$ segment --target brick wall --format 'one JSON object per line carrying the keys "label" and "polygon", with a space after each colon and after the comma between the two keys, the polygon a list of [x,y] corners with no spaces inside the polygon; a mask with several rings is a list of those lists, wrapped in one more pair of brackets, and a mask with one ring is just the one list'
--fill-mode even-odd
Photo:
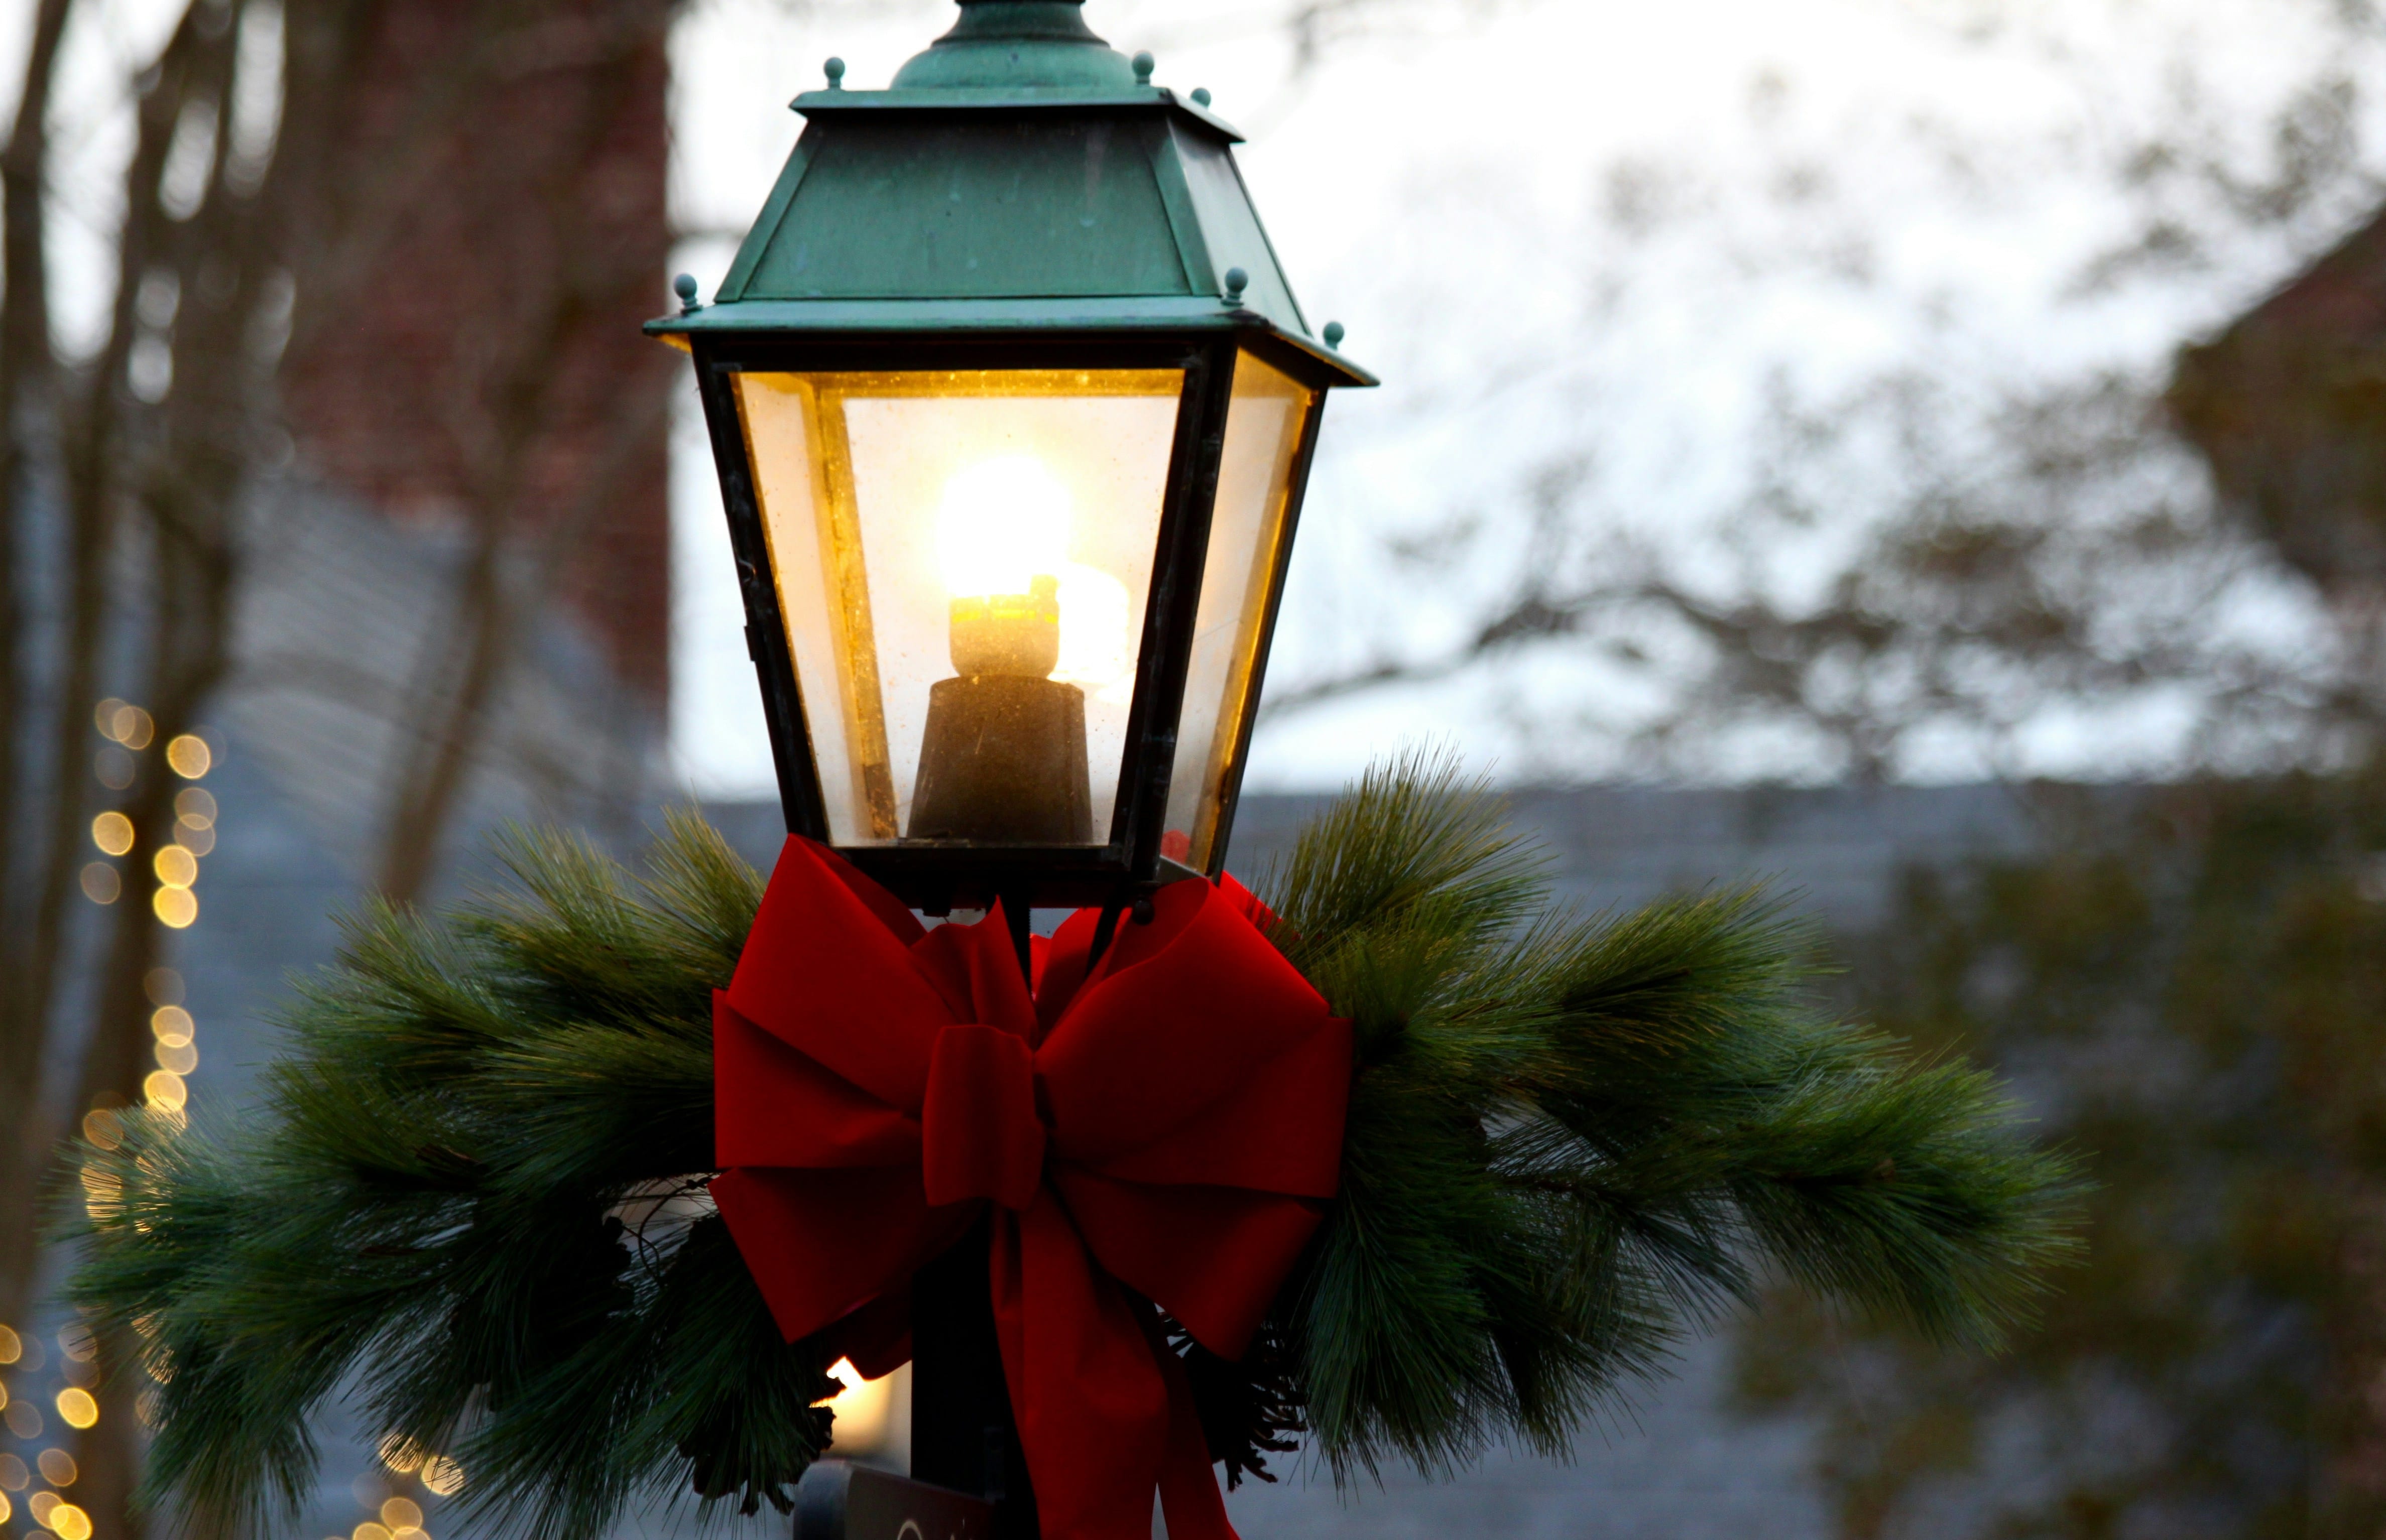
{"label": "brick wall", "polygon": [[301,249],[283,391],[304,464],[401,522],[469,540],[485,529],[503,532],[512,570],[532,588],[552,590],[597,638],[619,674],[659,704],[667,688],[670,593],[665,392],[678,358],[639,334],[638,322],[666,309],[667,5],[659,0],[386,0],[357,6],[349,45],[364,50],[358,89],[321,134],[317,227]]}

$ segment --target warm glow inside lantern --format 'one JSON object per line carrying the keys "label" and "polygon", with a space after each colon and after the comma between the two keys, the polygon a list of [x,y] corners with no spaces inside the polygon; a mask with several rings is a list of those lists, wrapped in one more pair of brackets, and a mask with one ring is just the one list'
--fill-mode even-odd
{"label": "warm glow inside lantern", "polygon": [[1372,382],[1308,333],[1232,166],[1232,131],[1084,32],[1072,0],[965,0],[961,25],[881,93],[829,89],[797,100],[812,123],[715,303],[655,325],[695,354],[746,586],[749,643],[762,675],[791,829],[831,842],[913,904],[1122,902],[1150,883],[1218,870],[1248,745],[1270,632],[1326,386]]}

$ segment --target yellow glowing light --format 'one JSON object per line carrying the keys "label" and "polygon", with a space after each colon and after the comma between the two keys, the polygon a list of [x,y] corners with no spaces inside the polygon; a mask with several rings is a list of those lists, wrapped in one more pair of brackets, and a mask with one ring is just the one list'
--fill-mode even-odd
{"label": "yellow glowing light", "polygon": [[171,769],[184,780],[196,780],[205,776],[211,767],[213,754],[204,740],[193,734],[182,734],[172,739],[167,746],[166,757]]}
{"label": "yellow glowing light", "polygon": [[186,1105],[188,1097],[187,1089],[181,1076],[172,1071],[161,1069],[145,1075],[143,1083],[144,1097],[149,1105],[178,1110]]}
{"label": "yellow glowing light", "polygon": [[99,1417],[99,1408],[95,1399],[89,1392],[79,1387],[69,1387],[57,1393],[55,1402],[59,1417],[70,1426],[79,1429],[88,1429],[95,1424]]}
{"label": "yellow glowing light", "polygon": [[195,1046],[186,1042],[178,1045],[159,1043],[156,1050],[156,1059],[160,1068],[180,1075],[187,1076],[195,1070],[198,1062],[198,1055]]}
{"label": "yellow glowing light", "polygon": [[[0,1409],[5,1409],[7,1404],[7,1393],[5,1383],[0,1383]],[[5,1469],[0,1469],[0,1484],[6,1484]],[[0,1458],[14,1459],[14,1456]]]}
{"label": "yellow glowing light", "polygon": [[1068,559],[1072,510],[1071,494],[1040,461],[1022,455],[982,461],[955,473],[945,485],[937,524],[937,555],[946,587],[955,599],[1028,595],[1037,576],[1056,579],[1060,630],[1060,660],[1051,677],[1098,690],[1127,678],[1133,664],[1128,643],[1130,599],[1124,583],[1101,570]]}
{"label": "yellow glowing light", "polygon": [[216,835],[212,826],[194,826],[185,822],[178,821],[173,836],[176,846],[188,850],[194,857],[205,857],[212,852],[216,844]]}
{"label": "yellow glowing light", "polygon": [[395,1434],[384,1436],[380,1446],[377,1456],[391,1471],[402,1474],[414,1471],[425,1462],[423,1453]]}
{"label": "yellow glowing light", "polygon": [[938,520],[938,556],[948,590],[956,597],[1024,595],[1036,575],[1057,576],[1066,560],[1071,513],[1070,494],[1039,460],[1017,455],[983,461],[957,472],[945,486]]}
{"label": "yellow glowing light", "polygon": [[94,709],[94,725],[101,733],[112,739],[115,735],[116,713],[124,707],[126,703],[114,697],[109,697],[98,702]]}
{"label": "yellow glowing light", "polygon": [[89,1540],[93,1533],[93,1525],[86,1512],[72,1503],[58,1502],[43,1522],[63,1540]]}
{"label": "yellow glowing light", "polygon": [[392,1540],[389,1529],[377,1522],[369,1521],[359,1524],[351,1532],[350,1540]]}
{"label": "yellow glowing light", "polygon": [[[0,1325],[0,1366],[17,1363],[22,1355],[22,1341],[13,1329],[6,1325]],[[4,1406],[6,1401],[0,1401],[0,1406]]]}
{"label": "yellow glowing light", "polygon": [[198,871],[198,860],[190,851],[180,845],[167,845],[157,851],[153,859],[153,869],[159,881],[170,888],[188,888],[195,883]]}
{"label": "yellow glowing light", "polygon": [[874,1452],[885,1442],[889,1423],[894,1379],[891,1374],[873,1381],[865,1381],[849,1359],[840,1358],[827,1372],[844,1387],[822,1403],[834,1413],[834,1447],[848,1454]]}
{"label": "yellow glowing light", "polygon": [[156,1039],[162,1045],[171,1046],[184,1045],[192,1041],[195,1033],[195,1022],[188,1011],[178,1005],[167,1005],[156,1009],[151,1015],[151,1029]]}
{"label": "yellow glowing light", "polygon": [[139,707],[128,705],[119,705],[109,724],[103,729],[107,735],[126,747],[136,751],[146,747],[154,736],[154,723],[148,713]]}
{"label": "yellow glowing light", "polygon": [[394,1496],[383,1502],[379,1509],[379,1516],[383,1523],[394,1531],[412,1528],[420,1529],[423,1514],[419,1505],[403,1496]]}
{"label": "yellow glowing light", "polygon": [[153,895],[153,908],[159,920],[169,928],[183,930],[195,922],[198,913],[198,900],[186,887],[163,887]]}
{"label": "yellow glowing light", "polygon": [[392,1540],[432,1540],[426,1531],[419,1527],[402,1527],[392,1531]]}
{"label": "yellow glowing light", "polygon": [[94,903],[103,905],[113,904],[121,895],[121,879],[115,868],[104,862],[91,862],[82,869],[80,878],[81,887],[86,897]]}
{"label": "yellow glowing light", "polygon": [[0,1524],[6,1524],[13,1516],[13,1506],[9,1499],[4,1495],[0,1495]]}
{"label": "yellow glowing light", "polygon": [[54,1493],[44,1491],[33,1494],[27,1501],[27,1507],[36,1522],[48,1527],[51,1516],[58,1507],[63,1506],[63,1500]]}
{"label": "yellow glowing light", "polygon": [[441,1456],[428,1459],[422,1465],[421,1478],[425,1487],[435,1496],[447,1496],[461,1489],[465,1480],[465,1473],[461,1466],[448,1457]]}
{"label": "yellow glowing light", "polygon": [[114,1112],[107,1108],[94,1108],[84,1115],[81,1125],[83,1135],[88,1142],[103,1150],[114,1150],[121,1146],[122,1139],[122,1123]]}
{"label": "yellow glowing light", "polygon": [[135,842],[135,831],[131,820],[121,812],[110,810],[97,815],[93,821],[92,833],[94,844],[106,854],[112,857],[121,857],[132,849]]}
{"label": "yellow glowing light", "polygon": [[76,1462],[66,1451],[55,1448],[43,1450],[36,1460],[43,1478],[54,1486],[64,1487],[71,1484],[78,1479],[79,1471]]}
{"label": "yellow glowing light", "polygon": [[199,787],[186,787],[175,795],[173,807],[179,821],[193,828],[211,827],[218,816],[218,805],[211,794]]}
{"label": "yellow glowing light", "polygon": [[1128,642],[1130,600],[1125,585],[1100,569],[1073,562],[1064,564],[1059,575],[1060,655],[1052,678],[1097,690],[1128,679],[1134,663]]}

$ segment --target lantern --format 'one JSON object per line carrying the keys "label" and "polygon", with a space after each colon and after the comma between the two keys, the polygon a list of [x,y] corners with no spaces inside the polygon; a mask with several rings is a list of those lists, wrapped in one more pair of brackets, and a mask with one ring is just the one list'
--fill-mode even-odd
{"label": "lantern", "polygon": [[1207,105],[1151,84],[1151,56],[1123,57],[1085,28],[1077,0],[962,0],[960,22],[880,91],[845,90],[835,59],[825,88],[795,99],[808,127],[710,305],[681,278],[682,312],[649,328],[692,353],[722,482],[788,828],[832,846],[916,908],[934,913],[1001,899],[1022,927],[1029,906],[1125,905],[1156,883],[1220,870],[1325,390],[1375,382],[1338,356],[1339,327],[1313,335],[1291,294],[1232,159],[1237,135]]}

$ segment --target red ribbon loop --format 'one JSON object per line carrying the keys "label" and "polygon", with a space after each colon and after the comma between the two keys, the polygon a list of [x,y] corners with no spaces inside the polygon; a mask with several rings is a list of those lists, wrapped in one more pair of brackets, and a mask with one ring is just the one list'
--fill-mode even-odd
{"label": "red ribbon loop", "polygon": [[1106,955],[1088,966],[1094,914],[1081,911],[1051,941],[1031,999],[998,910],[979,925],[924,929],[892,897],[825,848],[792,838],[783,852],[730,988],[716,997],[716,1203],[787,1339],[830,1331],[865,1372],[886,1372],[909,1355],[901,1306],[913,1271],[958,1240],[986,1202],[996,1206],[990,1283],[1006,1375],[1045,1530],[1054,1540],[1148,1540],[1156,1490],[1174,1540],[1233,1540],[1182,1364],[1159,1338],[1155,1303],[1212,1351],[1238,1358],[1337,1187],[1350,1070],[1350,1029],[1255,927],[1272,919],[1237,885],[1184,882],[1160,890],[1150,924],[1121,926]]}
{"label": "red ribbon loop", "polygon": [[946,1028],[935,1040],[923,1113],[923,1178],[927,1203],[936,1207],[984,1197],[1013,1210],[1027,1208],[1040,1185],[1046,1144],[1045,1130],[1036,1112],[1036,1080],[1032,1051],[1024,1039],[998,1028],[967,1023]]}

